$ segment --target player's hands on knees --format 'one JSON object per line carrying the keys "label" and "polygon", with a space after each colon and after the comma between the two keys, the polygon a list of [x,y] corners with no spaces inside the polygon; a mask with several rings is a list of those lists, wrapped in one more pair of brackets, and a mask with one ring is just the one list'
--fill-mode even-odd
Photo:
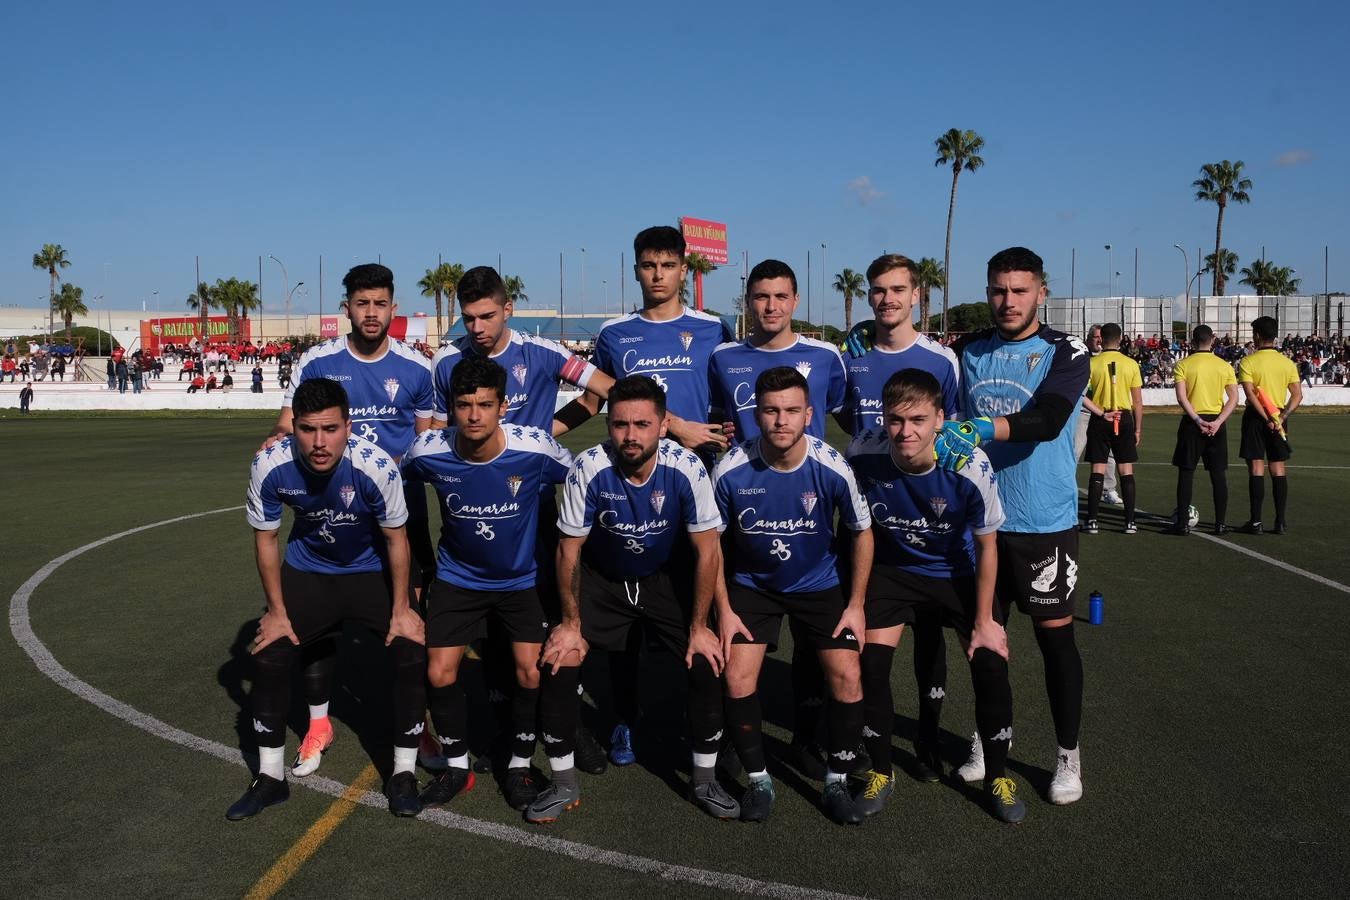
{"label": "player's hands on knees", "polygon": [[276,613],[268,611],[261,617],[251,652],[255,654],[279,639],[288,639],[297,646],[301,643],[292,628],[288,617],[284,612]]}
{"label": "player's hands on knees", "polygon": [[875,337],[875,322],[870,320],[857,323],[850,331],[840,346],[840,350],[853,358],[859,358],[871,350],[874,345]]}
{"label": "player's hands on knees", "polygon": [[836,639],[847,630],[852,632],[857,641],[859,651],[865,646],[866,617],[862,606],[849,605],[841,616],[831,636]]}
{"label": "player's hands on knees", "polygon": [[401,637],[419,644],[425,645],[425,625],[421,617],[409,607],[393,611],[391,617],[389,630],[386,637],[385,646],[391,645],[396,638]]}
{"label": "player's hands on knees", "polygon": [[967,651],[968,660],[973,659],[976,649],[983,648],[991,651],[1008,661],[1010,656],[1005,628],[996,621],[991,620],[986,623],[976,623],[972,631]]}
{"label": "player's hands on knees", "polygon": [[718,612],[718,626],[722,651],[724,659],[729,660],[734,637],[738,634],[742,635],[747,641],[753,642],[754,636],[737,615],[729,609]]}
{"label": "player's hands on knees", "polygon": [[580,665],[588,653],[589,645],[582,635],[579,624],[562,623],[553,628],[541,651],[540,667],[550,667],[550,674],[556,674],[562,666],[572,664],[571,657],[575,654],[575,665]]}
{"label": "player's hands on knees", "polygon": [[715,675],[720,676],[724,667],[725,659],[722,643],[718,635],[705,625],[696,625],[691,627],[685,660],[687,668],[693,669],[695,655],[702,655],[709,663]]}

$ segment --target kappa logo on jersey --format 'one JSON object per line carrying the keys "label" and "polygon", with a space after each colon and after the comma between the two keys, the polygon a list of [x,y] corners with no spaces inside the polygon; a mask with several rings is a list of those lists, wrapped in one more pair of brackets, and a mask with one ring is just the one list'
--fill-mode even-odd
{"label": "kappa logo on jersey", "polygon": [[650,499],[650,503],[656,513],[660,514],[664,503],[665,497],[664,491],[660,490],[654,490],[651,495]]}
{"label": "kappa logo on jersey", "polygon": [[940,519],[945,512],[948,506],[947,501],[944,497],[933,497],[929,499],[930,505],[934,512],[936,517]]}
{"label": "kappa logo on jersey", "polygon": [[683,331],[679,333],[679,338],[684,349],[688,350],[691,345],[693,337],[693,333],[689,331]]}
{"label": "kappa logo on jersey", "polygon": [[399,381],[395,378],[389,378],[384,381],[384,389],[391,403],[395,401],[400,386]]}
{"label": "kappa logo on jersey", "polygon": [[519,384],[524,386],[528,375],[528,366],[518,363],[512,367],[511,372]]}
{"label": "kappa logo on jersey", "polygon": [[817,503],[817,493],[810,491],[802,493],[800,500],[803,508],[807,516],[811,516]]}
{"label": "kappa logo on jersey", "polygon": [[795,363],[795,369],[805,378],[809,378],[812,367],[810,362],[805,360],[800,360]]}
{"label": "kappa logo on jersey", "polygon": [[512,475],[507,477],[507,484],[513,498],[516,496],[523,481],[522,477],[518,475]]}
{"label": "kappa logo on jersey", "polygon": [[346,507],[349,509],[355,497],[355,491],[352,485],[343,485],[339,491],[340,496]]}

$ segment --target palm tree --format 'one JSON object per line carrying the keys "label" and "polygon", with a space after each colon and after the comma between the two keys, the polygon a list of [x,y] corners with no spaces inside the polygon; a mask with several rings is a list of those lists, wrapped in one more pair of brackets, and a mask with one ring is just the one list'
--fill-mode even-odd
{"label": "palm tree", "polygon": [[[1218,252],[1218,258],[1220,262],[1219,268],[1223,278],[1231,277],[1236,272],[1238,260],[1237,254],[1222,247]],[[1201,270],[1201,274],[1207,274],[1215,271],[1216,254],[1209,254],[1204,257],[1204,266]]]}
{"label": "palm tree", "polygon": [[49,298],[49,313],[55,310],[56,296],[56,284],[60,277],[57,270],[71,265],[62,246],[58,244],[44,244],[40,251],[33,255],[32,265],[36,269],[46,269],[50,275]]}
{"label": "palm tree", "polygon": [[[1240,160],[1233,162],[1224,160],[1202,166],[1202,176],[1192,183],[1196,190],[1195,199],[1199,201],[1215,202],[1218,207],[1216,230],[1215,255],[1219,254],[1222,247],[1222,228],[1225,209],[1229,202],[1247,203],[1251,200],[1248,192],[1252,189],[1252,180],[1241,176],[1244,163]],[[1224,296],[1225,275],[1232,272],[1224,272],[1222,266],[1214,269],[1214,296]]]}
{"label": "palm tree", "polygon": [[238,340],[241,332],[240,323],[241,319],[246,318],[249,312],[260,307],[257,284],[232,277],[224,281],[218,279],[215,285],[209,290],[214,299],[214,303],[228,318],[229,339],[233,342]]}
{"label": "palm tree", "polygon": [[[701,294],[701,284],[702,276],[716,270],[716,266],[704,255],[697,252],[686,254],[685,263],[689,272],[694,277],[696,289],[696,295]],[[685,302],[687,298],[687,284],[682,283],[680,293],[681,302]]]}
{"label": "palm tree", "polygon": [[963,168],[973,172],[985,163],[979,154],[984,145],[984,139],[972,130],[950,129],[935,141],[938,155],[934,166],[951,165],[952,175],[943,270],[943,302],[942,333],[946,333],[948,327],[950,255],[951,237],[958,178]]}
{"label": "palm tree", "polygon": [[1289,267],[1278,266],[1263,259],[1253,261],[1250,265],[1241,269],[1241,283],[1248,285],[1261,296],[1284,296],[1296,293],[1301,283],[1301,279],[1294,277],[1294,271]]}
{"label": "palm tree", "polygon": [[849,268],[844,268],[842,272],[838,273],[834,282],[834,290],[843,294],[844,302],[844,331],[848,332],[852,326],[852,304],[854,296],[863,297],[866,291],[864,275]]}
{"label": "palm tree", "polygon": [[525,291],[525,286],[522,277],[513,275],[504,277],[504,282],[507,299],[514,303],[528,302],[529,298]]}
{"label": "palm tree", "polygon": [[194,293],[185,298],[188,308],[196,311],[199,316],[199,330],[202,348],[205,349],[208,336],[208,322],[209,312],[212,307],[219,305],[215,290],[205,282],[199,282]]}
{"label": "palm tree", "polygon": [[936,259],[925,257],[918,261],[918,286],[920,293],[920,330],[927,331],[930,327],[930,295],[931,289],[944,287],[945,277],[945,269]]}
{"label": "palm tree", "polygon": [[71,344],[71,329],[74,315],[88,315],[88,310],[83,301],[83,289],[70,283],[64,283],[61,290],[56,294],[53,303],[53,310],[62,317],[66,333],[66,344]]}
{"label": "palm tree", "polygon": [[[442,263],[434,269],[427,269],[424,277],[417,283],[424,297],[435,297],[435,310],[438,336],[444,333],[442,325],[442,298],[454,297],[459,281],[463,276],[465,271],[463,264]],[[453,325],[453,312],[451,312],[449,325]],[[453,311],[453,302],[450,306]]]}

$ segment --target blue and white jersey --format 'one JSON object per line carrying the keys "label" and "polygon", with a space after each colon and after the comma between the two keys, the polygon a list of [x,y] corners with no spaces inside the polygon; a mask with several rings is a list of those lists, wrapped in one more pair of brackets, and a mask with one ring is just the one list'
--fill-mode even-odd
{"label": "blue and white jersey", "polygon": [[999,492],[1006,518],[1001,530],[1020,533],[1051,533],[1077,526],[1078,504],[1073,416],[1078,411],[1089,375],[1089,351],[1079,339],[1042,326],[1032,335],[1019,341],[1006,341],[993,329],[973,334],[956,345],[962,369],[964,415],[970,416],[1009,416],[1035,404],[1038,398],[1055,394],[1074,407],[1067,423],[1056,438],[1043,442],[995,442],[984,448],[998,475]]}
{"label": "blue and white jersey", "polygon": [[606,321],[596,335],[594,361],[597,367],[616,379],[632,375],[645,375],[657,382],[667,392],[667,410],[684,420],[701,423],[707,422],[709,407],[708,363],[713,350],[719,345],[732,339],[732,334],[720,318],[686,308],[680,316],[668,321],[655,322],[635,313]]}
{"label": "blue and white jersey", "polygon": [[642,485],[635,485],[624,476],[609,441],[578,454],[564,487],[557,529],[567,536],[587,538],[582,551],[586,563],[613,580],[638,580],[654,574],[668,563],[680,528],[694,533],[721,527],[722,521],[712,493],[712,478],[698,456],[670,439],[661,439],[653,471]]}
{"label": "blue and white jersey", "polygon": [[791,347],[774,350],[754,347],[747,341],[725,343],[715,348],[708,366],[712,409],[723,411],[735,424],[737,441],[755,439],[761,433],[755,417],[756,402],[755,383],[759,375],[767,369],[782,366],[794,367],[806,379],[813,415],[806,434],[824,439],[827,415],[838,411],[844,404],[846,381],[844,364],[837,347],[822,341],[800,336]]}
{"label": "blue and white jersey", "polygon": [[[507,409],[503,418],[504,423],[535,427],[551,433],[559,386],[564,381],[584,389],[597,368],[553,341],[511,330],[506,348],[488,357],[507,371]],[[440,350],[432,360],[435,418],[450,422],[452,369],[467,354],[478,354],[478,349],[470,336],[465,335]]]}
{"label": "blue and white jersey", "polygon": [[353,435],[376,443],[397,459],[405,453],[414,436],[416,419],[433,416],[433,398],[430,362],[419,352],[400,341],[389,338],[386,353],[374,361],[362,359],[351,353],[346,336],[325,341],[307,350],[301,357],[283,399],[282,408],[291,407],[295,389],[302,381],[314,378],[326,378],[339,382],[348,394]]}
{"label": "blue and white jersey", "polygon": [[883,388],[889,378],[901,369],[914,368],[928,372],[936,377],[942,387],[944,413],[947,419],[963,419],[959,367],[956,355],[952,350],[924,335],[919,335],[915,341],[902,350],[892,351],[874,347],[862,356],[845,360],[848,386],[845,406],[853,435],[884,427]]}
{"label": "blue and white jersey", "polygon": [[386,555],[383,529],[401,527],[409,519],[398,464],[381,447],[356,437],[349,438],[342,457],[328,474],[314,473],[297,453],[292,438],[287,437],[255,455],[247,494],[246,519],[254,529],[273,532],[281,527],[283,506],[290,506],[296,514],[285,552],[286,562],[299,571],[334,575],[382,571]]}
{"label": "blue and white jersey", "polygon": [[759,439],[743,443],[724,456],[714,472],[714,496],[726,527],[730,530],[733,549],[726,555],[726,566],[732,580],[741,585],[775,593],[819,592],[839,584],[834,528],[836,512],[849,530],[861,531],[871,527],[871,516],[844,456],[819,439],[807,436],[807,453],[802,463],[791,472],[776,471],[762,459]]}
{"label": "blue and white jersey", "polygon": [[904,471],[892,460],[890,437],[883,431],[868,431],[854,439],[845,453],[871,511],[875,541],[874,565],[895,567],[930,577],[968,576],[974,574],[974,535],[993,533],[1002,525],[1004,517],[992,465],[982,449],[977,448],[966,466],[956,473],[935,465],[926,472],[914,474]]}
{"label": "blue and white jersey", "polygon": [[476,464],[461,457],[455,449],[456,428],[428,430],[418,437],[404,461],[404,475],[408,480],[430,484],[438,496],[443,523],[438,549],[437,577],[459,587],[478,590],[507,591],[533,587],[536,577],[535,545],[541,491],[564,481],[573,461],[571,455],[542,430],[516,425],[501,425],[507,441],[502,452],[491,461]]}

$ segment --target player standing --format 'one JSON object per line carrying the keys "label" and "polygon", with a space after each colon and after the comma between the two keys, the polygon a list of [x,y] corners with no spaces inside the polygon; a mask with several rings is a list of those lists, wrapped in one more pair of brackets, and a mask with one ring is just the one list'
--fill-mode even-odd
{"label": "player standing", "polygon": [[[259,746],[260,771],[245,794],[226,813],[230,820],[247,818],[290,795],[284,775],[284,742],[292,673],[302,647],[350,621],[384,635],[393,667],[394,771],[385,788],[391,813],[414,817],[421,809],[413,770],[425,706],[425,658],[423,622],[411,606],[409,547],[404,527],[408,515],[397,465],[386,452],[365,439],[352,437],[347,396],[340,384],[326,378],[304,382],[287,400],[293,434],[254,456],[246,516],[254,529],[256,562],[268,604],[253,645],[252,722]],[[283,559],[278,540],[283,506],[290,505],[296,514]]]}
{"label": "player standing", "polygon": [[[766,768],[761,733],[762,717],[757,687],[767,645],[777,643],[783,617],[800,620],[824,670],[832,702],[827,705],[827,766],[822,805],[835,822],[855,824],[864,819],[845,784],[862,730],[863,716],[859,656],[865,626],[864,601],[873,548],[869,511],[842,456],[822,441],[806,434],[812,414],[807,380],[794,368],[778,367],[762,372],[755,384],[760,437],[734,448],[716,467],[714,494],[726,528],[726,592],[718,591],[718,620],[726,656],[726,716],[734,745],[750,779],[739,813],[742,821],[764,821],[771,812],[775,792]],[[834,531],[836,512],[852,535],[851,578],[847,598],[840,586]]]}
{"label": "player standing", "polygon": [[1286,513],[1288,493],[1286,462],[1292,452],[1283,434],[1289,418],[1302,402],[1302,390],[1297,368],[1291,360],[1275,348],[1279,325],[1273,317],[1263,316],[1252,321],[1253,339],[1257,350],[1241,359],[1237,376],[1247,399],[1243,416],[1240,455],[1247,461],[1249,474],[1250,518],[1242,529],[1249,534],[1261,534],[1264,497],[1264,478],[1268,459],[1275,509],[1274,534],[1287,533]]}
{"label": "player standing", "polygon": [[1178,470],[1176,495],[1177,519],[1167,531],[1180,535],[1189,534],[1191,529],[1188,519],[1197,462],[1203,459],[1211,481],[1214,507],[1214,534],[1219,535],[1229,532],[1226,522],[1228,491],[1226,476],[1228,457],[1226,422],[1237,404],[1236,378],[1232,365],[1212,353],[1214,334],[1209,326],[1201,324],[1193,328],[1190,354],[1176,364],[1174,375],[1176,396],[1184,414],[1179,422],[1172,463]]}
{"label": "player standing", "polygon": [[1099,533],[1098,516],[1109,457],[1115,457],[1124,509],[1124,534],[1135,534],[1136,485],[1132,466],[1138,459],[1138,445],[1142,439],[1143,423],[1142,380],[1139,365],[1119,350],[1122,333],[1120,325],[1108,323],[1101,327],[1103,352],[1091,358],[1088,392],[1082,403],[1091,415],[1087,435],[1087,457],[1091,467],[1088,495],[1088,511],[1085,531],[1090,534]]}

